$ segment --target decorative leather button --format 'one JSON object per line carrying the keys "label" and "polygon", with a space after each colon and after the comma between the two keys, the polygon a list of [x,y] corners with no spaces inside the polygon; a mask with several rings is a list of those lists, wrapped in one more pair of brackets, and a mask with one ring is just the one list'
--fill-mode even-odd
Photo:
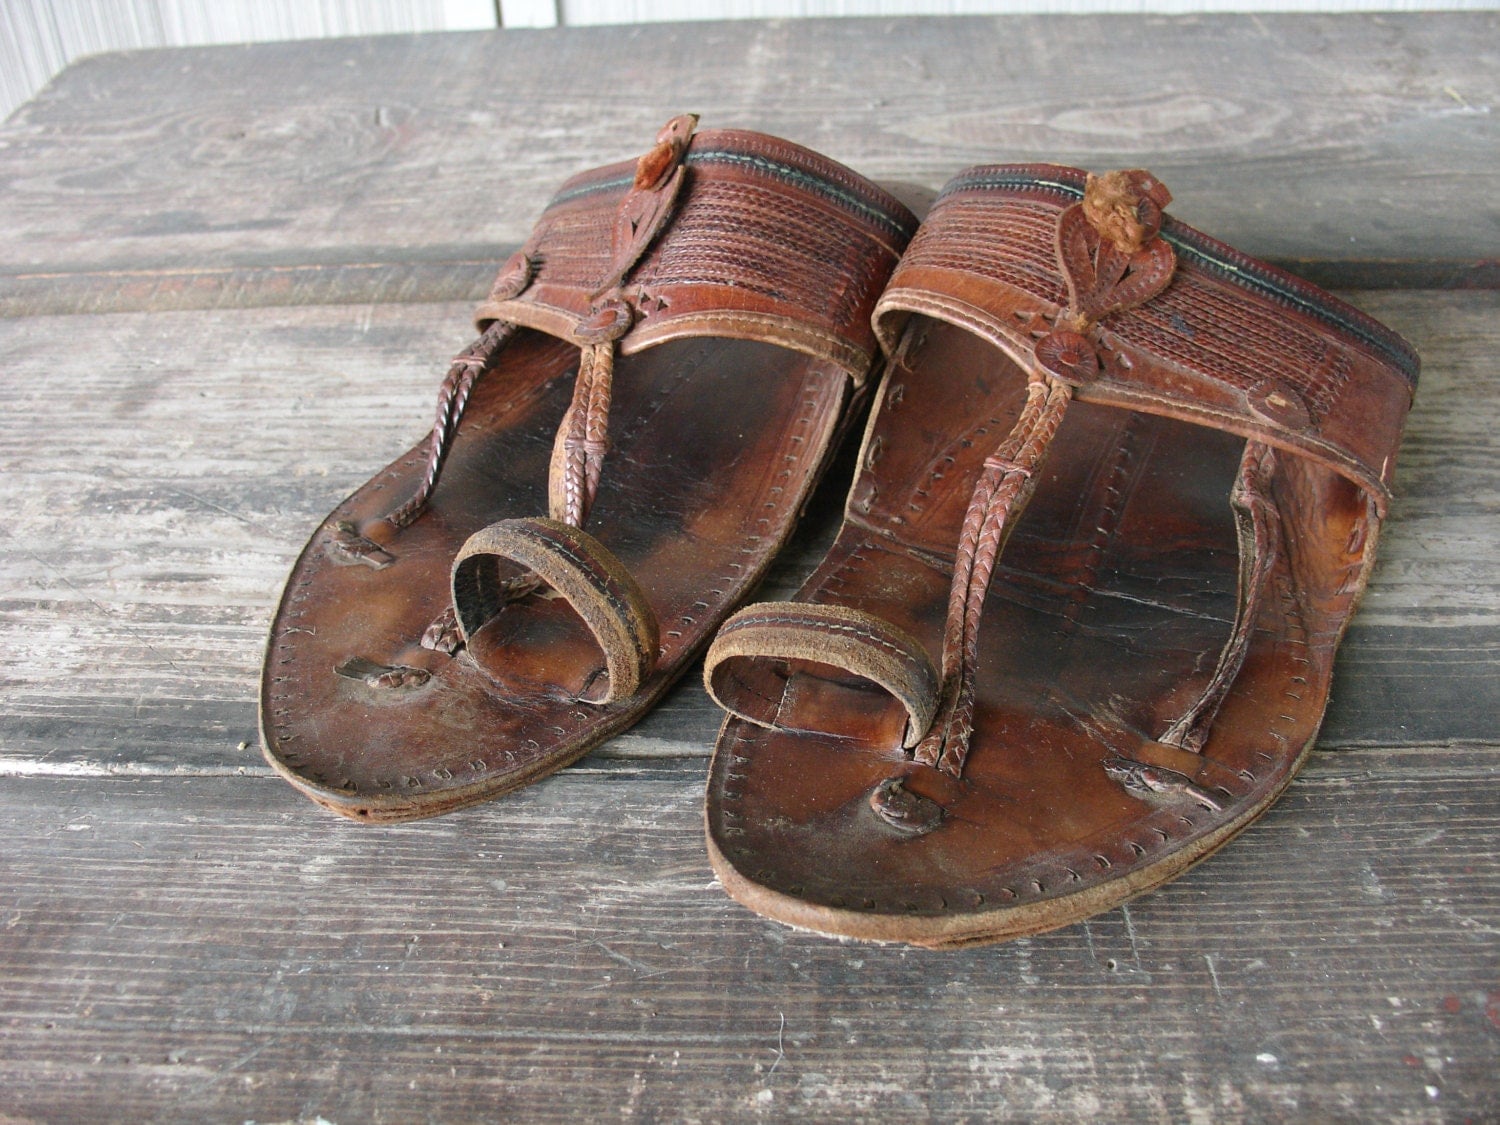
{"label": "decorative leather button", "polygon": [[888,778],[880,783],[869,797],[870,807],[886,825],[903,833],[915,836],[930,832],[941,824],[945,814],[943,808],[934,801],[907,790],[901,778]]}
{"label": "decorative leather button", "polygon": [[634,321],[634,312],[628,303],[619,299],[609,299],[594,308],[589,315],[575,327],[573,334],[576,339],[593,344],[609,342],[619,339],[629,331]]}
{"label": "decorative leather button", "polygon": [[1253,414],[1284,429],[1295,432],[1302,432],[1311,428],[1312,422],[1311,416],[1303,400],[1294,390],[1275,380],[1265,380],[1250,388],[1246,393],[1247,404]]}
{"label": "decorative leather button", "polygon": [[1043,370],[1062,382],[1076,384],[1093,382],[1100,376],[1100,362],[1097,352],[1091,342],[1079,333],[1064,329],[1060,329],[1049,333],[1038,341],[1035,347],[1036,358]]}

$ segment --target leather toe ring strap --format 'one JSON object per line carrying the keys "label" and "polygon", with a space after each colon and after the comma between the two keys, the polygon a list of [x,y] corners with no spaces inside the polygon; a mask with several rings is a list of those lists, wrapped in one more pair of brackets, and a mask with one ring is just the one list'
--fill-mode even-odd
{"label": "leather toe ring strap", "polygon": [[908,716],[902,745],[912,748],[930,726],[938,703],[939,676],[925,648],[905,631],[871,614],[841,606],[806,603],[760,603],[738,611],[719,631],[705,659],[705,686],[716,703],[731,714],[763,727],[778,727],[785,676],[774,671],[769,661],[800,660],[835,667],[878,685],[902,704]]}
{"label": "leather toe ring strap", "polygon": [[[585,700],[606,705],[635,694],[654,667],[660,643],[656,618],[643,591],[615,556],[586,531],[545,517],[500,520],[471,535],[456,555],[451,574],[453,604],[459,627],[466,641],[509,603],[544,583],[565,598],[594,636],[604,655],[609,684],[602,697]],[[504,577],[506,561],[521,568],[521,577]]]}

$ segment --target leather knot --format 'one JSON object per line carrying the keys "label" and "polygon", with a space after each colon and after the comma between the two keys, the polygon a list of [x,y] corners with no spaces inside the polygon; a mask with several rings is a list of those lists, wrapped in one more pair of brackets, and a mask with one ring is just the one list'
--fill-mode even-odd
{"label": "leather knot", "polygon": [[985,469],[1010,474],[1016,474],[1029,479],[1033,474],[1031,469],[1007,457],[992,454],[985,459],[984,464]]}
{"label": "leather knot", "polygon": [[502,267],[493,284],[490,294],[490,301],[503,301],[513,299],[521,294],[530,284],[535,269],[529,257],[523,252],[518,251],[510,257]]}
{"label": "leather knot", "polygon": [[1088,175],[1082,205],[1084,214],[1090,225],[1105,239],[1126,255],[1136,254],[1159,233],[1165,208],[1173,198],[1164,184],[1147,171],[1134,169],[1113,171],[1101,176]]}
{"label": "leather knot", "polygon": [[638,160],[634,183],[635,190],[648,191],[659,187],[681,161],[698,120],[697,114],[683,114],[673,118],[657,133],[655,146]]}
{"label": "leather knot", "polygon": [[[1067,287],[1068,305],[1060,339],[1068,345],[1060,350],[1083,355],[1069,335],[1087,333],[1104,318],[1136,308],[1158,295],[1171,283],[1177,261],[1171,244],[1159,235],[1163,220],[1162,207],[1171,197],[1165,186],[1145,171],[1135,170],[1088,176],[1083,201],[1065,209],[1059,216],[1055,243],[1059,268]],[[1070,381],[1085,381],[1097,374],[1097,358],[1091,368],[1086,359]]]}
{"label": "leather knot", "polygon": [[906,789],[903,778],[893,777],[882,781],[871,793],[868,799],[869,805],[884,824],[904,834],[915,836],[925,835],[939,826],[944,819],[945,811],[939,803]]}

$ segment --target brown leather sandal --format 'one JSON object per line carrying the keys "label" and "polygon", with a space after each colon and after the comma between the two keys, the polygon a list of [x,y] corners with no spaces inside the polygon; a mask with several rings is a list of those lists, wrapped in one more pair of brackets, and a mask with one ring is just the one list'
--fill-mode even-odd
{"label": "brown leather sandal", "polygon": [[433,434],[342,503],[315,533],[292,572],[272,631],[262,683],[262,737],[270,765],[316,802],[349,817],[381,822],[430,816],[509,791],[559,769],[642,716],[754,584],[793,525],[878,354],[869,314],[917,221],[897,200],[842,166],[785,141],[739,130],[693,134],[694,116],[672,120],[642,159],[581,174],[563,185],[476,315],[481,336],[457,357],[443,385]]}
{"label": "brown leather sandal", "polygon": [[947,186],[910,246],[877,308],[877,331],[891,358],[837,542],[793,603],[751,606],[728,620],[709,652],[704,678],[728,712],[710,772],[706,823],[712,864],[729,894],[778,921],[827,933],[937,947],[996,940],[1060,927],[1114,906],[1175,876],[1247,827],[1288,785],[1313,742],[1326,702],[1334,653],[1370,570],[1400,434],[1417,378],[1417,356],[1397,335],[1329,295],[1162,216],[1169,193],[1144,171],[1093,177],[1053,165],[972,168]]}

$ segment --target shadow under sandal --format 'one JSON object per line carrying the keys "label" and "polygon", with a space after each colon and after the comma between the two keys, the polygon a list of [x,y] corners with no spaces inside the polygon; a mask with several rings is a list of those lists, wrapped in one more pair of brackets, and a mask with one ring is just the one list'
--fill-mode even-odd
{"label": "shadow under sandal", "polygon": [[476,318],[482,335],[456,358],[443,384],[433,434],[342,503],[315,533],[293,570],[272,630],[262,683],[262,734],[266,757],[280,774],[322,806],[351,817],[386,822],[434,815],[515,789],[566,765],[642,716],[754,584],[793,527],[878,352],[869,313],[917,222],[898,201],[842,166],[779,139],[742,131],[693,132],[696,117],[672,120],[643,158],[576,176],[551,201],[524,247],[506,263]]}
{"label": "shadow under sandal", "polygon": [[1335,650],[1369,573],[1401,429],[1416,385],[1417,359],[1405,341],[1343,302],[1161,215],[1170,195],[1144,171],[1094,177],[1054,165],[973,168],[946,186],[877,305],[877,333],[892,355],[837,541],[795,602],[748,607],[725,623],[706,660],[707,687],[728,711],[707,784],[710,859],[728,893],[775,920],[827,933],[937,947],[1004,939],[1073,923],[1163,883],[1226,842],[1264,811],[1291,781],[1313,741],[1325,707]]}

